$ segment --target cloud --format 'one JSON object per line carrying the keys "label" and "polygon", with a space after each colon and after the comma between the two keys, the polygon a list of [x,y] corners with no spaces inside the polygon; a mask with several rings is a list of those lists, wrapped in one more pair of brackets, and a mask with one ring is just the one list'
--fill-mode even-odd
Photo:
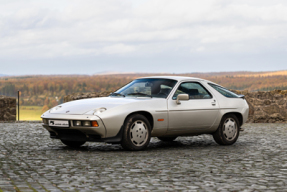
{"label": "cloud", "polygon": [[191,53],[210,54],[257,54],[269,52],[286,52],[287,30],[287,2],[282,0],[269,1],[265,0],[255,0],[251,1],[245,0],[177,0],[143,0],[139,1],[127,0],[86,0],[40,1],[32,0],[22,1],[14,0],[8,1],[0,0],[0,59],[20,58],[31,59],[63,58],[84,57],[119,56],[144,58],[148,55],[155,57],[159,60],[163,57],[170,55],[188,57]]}
{"label": "cloud", "polygon": [[110,54],[108,55],[117,54],[122,54],[129,53],[135,51],[135,48],[132,46],[127,45],[123,44],[115,44],[113,45],[104,47],[103,49],[103,53]]}

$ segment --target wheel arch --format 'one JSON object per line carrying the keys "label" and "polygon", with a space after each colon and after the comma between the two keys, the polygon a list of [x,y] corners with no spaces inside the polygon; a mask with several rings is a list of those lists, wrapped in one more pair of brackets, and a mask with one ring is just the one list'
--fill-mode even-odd
{"label": "wheel arch", "polygon": [[152,114],[146,111],[137,111],[133,112],[127,115],[124,121],[125,124],[126,122],[126,120],[131,116],[135,114],[140,114],[144,116],[148,119],[149,122],[151,127],[151,131],[153,130],[154,124],[154,120]]}
{"label": "wheel arch", "polygon": [[222,118],[227,115],[230,115],[231,114],[236,116],[239,122],[240,128],[243,124],[243,115],[241,113],[237,112],[227,112],[229,113],[225,113],[222,117]]}

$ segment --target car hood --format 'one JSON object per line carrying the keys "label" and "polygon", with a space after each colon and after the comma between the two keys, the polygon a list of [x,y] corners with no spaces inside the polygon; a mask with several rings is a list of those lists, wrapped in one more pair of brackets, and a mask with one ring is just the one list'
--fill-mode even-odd
{"label": "car hood", "polygon": [[122,98],[106,97],[102,97],[100,98],[95,98],[78,100],[69,102],[59,105],[61,107],[56,107],[53,109],[49,110],[49,113],[56,114],[86,114],[92,111],[93,110],[103,107],[107,109],[108,110],[117,106],[135,102],[137,102],[145,100],[151,100],[151,98],[138,99],[134,98]]}

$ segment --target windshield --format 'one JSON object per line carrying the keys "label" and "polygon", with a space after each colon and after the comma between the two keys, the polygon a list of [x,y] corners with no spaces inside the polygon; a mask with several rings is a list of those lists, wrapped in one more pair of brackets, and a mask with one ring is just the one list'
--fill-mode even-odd
{"label": "windshield", "polygon": [[167,97],[174,86],[177,82],[176,80],[164,79],[137,79],[128,84],[110,95],[111,96],[116,96],[121,97],[119,96],[126,97],[150,97],[163,98],[167,98]]}

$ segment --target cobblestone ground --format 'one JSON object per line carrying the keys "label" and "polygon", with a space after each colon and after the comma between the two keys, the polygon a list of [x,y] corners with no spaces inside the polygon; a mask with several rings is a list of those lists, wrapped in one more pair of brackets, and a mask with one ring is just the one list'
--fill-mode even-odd
{"label": "cobblestone ground", "polygon": [[171,143],[166,143],[153,138],[147,150],[138,152],[131,152],[125,151],[118,145],[112,145],[101,143],[87,143],[79,149],[72,149],[65,146],[59,141],[50,139],[47,131],[37,123],[1,123],[0,128],[0,191],[120,191],[287,191],[287,124],[246,124],[236,144],[229,146],[218,146],[210,135],[205,135],[194,137],[180,137]]}

